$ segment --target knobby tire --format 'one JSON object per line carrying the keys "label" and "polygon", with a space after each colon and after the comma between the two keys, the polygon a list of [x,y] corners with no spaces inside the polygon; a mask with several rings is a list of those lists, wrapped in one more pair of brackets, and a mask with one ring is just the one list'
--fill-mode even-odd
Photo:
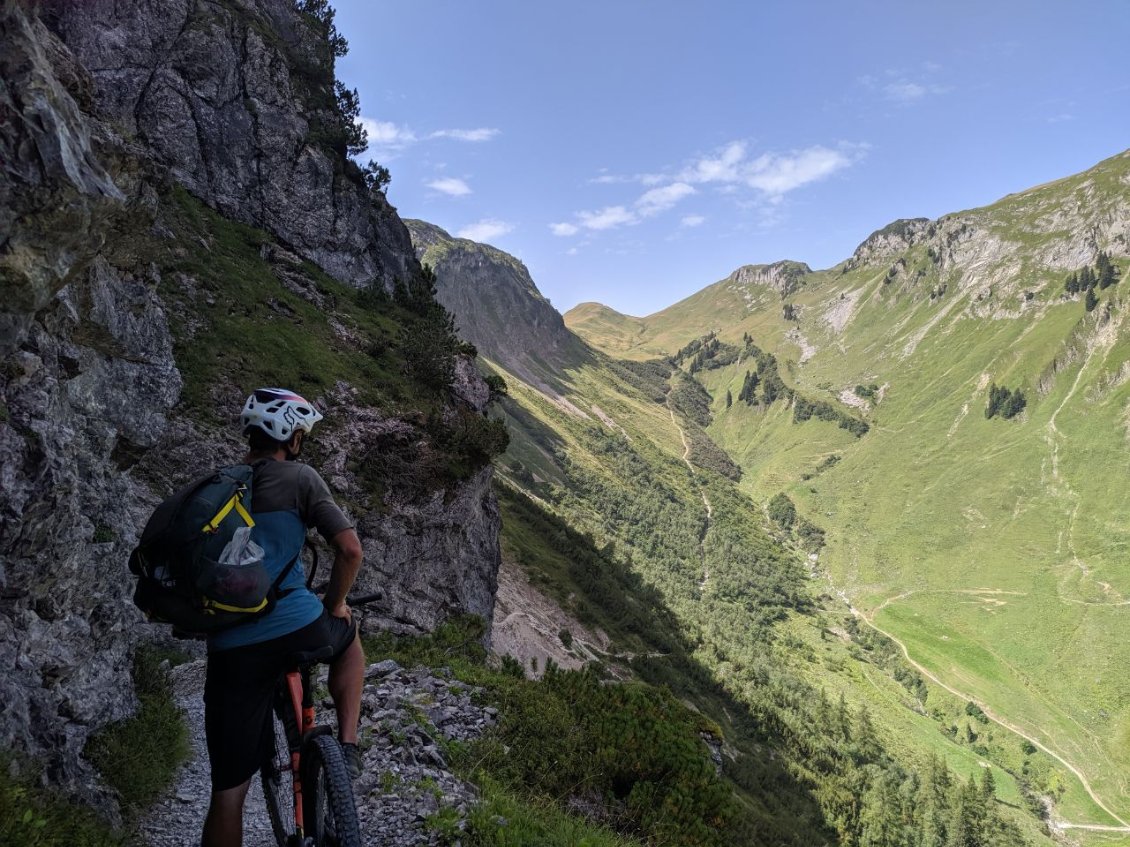
{"label": "knobby tire", "polygon": [[318,847],[362,847],[359,824],[351,782],[342,750],[338,742],[331,735],[320,735],[309,739],[303,746],[301,758],[304,816],[306,832]]}

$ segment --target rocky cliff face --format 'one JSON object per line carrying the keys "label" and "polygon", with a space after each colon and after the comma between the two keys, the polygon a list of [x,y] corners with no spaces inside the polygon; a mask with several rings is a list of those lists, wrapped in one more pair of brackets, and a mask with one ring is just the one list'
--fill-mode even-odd
{"label": "rocky cliff face", "polygon": [[537,384],[543,383],[549,372],[587,355],[583,343],[566,328],[562,317],[537,288],[524,264],[512,256],[490,246],[451,236],[439,227],[422,221],[408,220],[407,224],[419,259],[432,266],[437,276],[437,298],[456,318],[461,336],[471,341],[485,355]]}
{"label": "rocky cliff face", "polygon": [[[209,251],[208,243],[180,243],[165,208],[170,183],[178,181],[221,212],[270,230],[281,243],[263,245],[264,256],[291,248],[349,284],[385,284],[418,268],[403,225],[381,196],[372,196],[332,151],[303,141],[310,127],[305,103],[290,85],[296,56],[319,49],[289,3],[264,0],[260,3],[100,2],[47,6],[41,17],[16,3],[0,6],[0,441],[0,663],[0,746],[46,760],[46,777],[111,810],[80,754],[90,733],[136,708],[128,671],[135,642],[154,634],[133,607],[126,558],[153,504],[184,480],[242,455],[237,435],[227,423],[247,386],[218,386],[209,413],[183,403],[173,324],[204,320],[200,315],[176,314],[160,292],[199,286],[189,272],[169,270],[146,245],[160,243],[177,256]],[[424,630],[451,613],[472,612],[490,619],[498,560],[498,513],[490,488],[490,466],[446,486],[389,484],[382,497],[355,497],[358,457],[378,448],[393,430],[410,451],[426,449],[423,430],[360,402],[347,382],[319,399],[334,421],[315,462],[350,506],[366,546],[365,586],[379,586],[387,596],[376,617],[401,630]],[[448,401],[448,415],[477,415],[488,393],[468,362],[461,361]]]}
{"label": "rocky cliff face", "polygon": [[766,265],[747,265],[737,269],[726,281],[740,286],[759,285],[768,287],[778,292],[783,298],[799,289],[805,276],[812,273],[811,268],[806,263],[785,260]]}
{"label": "rocky cliff face", "polygon": [[98,109],[136,140],[184,186],[226,216],[266,229],[339,279],[359,286],[377,281],[387,286],[412,271],[412,249],[405,227],[382,194],[369,195],[347,172],[352,166],[314,141],[331,121],[332,76],[323,72],[330,60],[307,17],[297,13],[291,0],[162,0],[95,0],[91,2],[59,4],[49,20],[90,74]]}

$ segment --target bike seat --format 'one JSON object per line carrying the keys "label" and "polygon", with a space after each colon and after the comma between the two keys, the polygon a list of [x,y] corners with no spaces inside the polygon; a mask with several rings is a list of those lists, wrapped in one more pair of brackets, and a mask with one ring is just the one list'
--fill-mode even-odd
{"label": "bike seat", "polygon": [[300,667],[307,666],[326,661],[333,655],[333,648],[329,645],[314,650],[306,651],[296,651],[289,656],[289,664]]}

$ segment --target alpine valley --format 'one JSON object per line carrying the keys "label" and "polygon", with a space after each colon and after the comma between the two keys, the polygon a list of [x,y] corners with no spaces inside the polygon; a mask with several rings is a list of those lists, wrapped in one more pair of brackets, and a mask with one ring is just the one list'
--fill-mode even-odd
{"label": "alpine valley", "polygon": [[[1123,635],[1130,608],[1126,477],[1130,414],[1130,153],[979,210],[886,225],[837,266],[816,272],[799,260],[748,266],[645,319],[586,303],[560,316],[514,256],[399,216],[387,199],[388,169],[351,158],[366,147],[357,96],[334,77],[346,46],[326,0],[198,0],[65,3],[0,2],[0,684],[0,845],[195,846],[211,789],[201,727],[202,646],[177,640],[134,608],[127,559],[152,508],[180,485],[244,455],[234,417],[251,387],[280,384],[304,394],[326,414],[305,454],[354,521],[366,553],[357,588],[382,597],[358,613],[369,660],[362,703],[362,775],[352,784],[366,843],[388,845],[994,847],[1061,844],[1130,845],[1130,649]],[[268,843],[271,822],[254,788],[245,820],[248,843]]]}
{"label": "alpine valley", "polygon": [[[512,441],[501,463],[504,552],[582,621],[612,634],[611,651],[650,682],[665,683],[723,727],[741,797],[762,809],[766,782],[776,778],[776,797],[805,795],[817,805],[792,814],[834,831],[840,843],[961,844],[1043,842],[1130,843],[1130,648],[1124,634],[1130,608],[1126,476],[1130,468],[1130,338],[1123,278],[1130,270],[1130,157],[1128,151],[1074,176],[937,220],[899,220],[873,233],[841,264],[816,272],[798,260],[746,266],[657,314],[637,319],[590,302],[559,318],[514,257],[408,220],[420,260],[436,269],[439,298],[510,390],[503,406]],[[578,532],[604,557],[637,575],[678,643],[655,641],[656,628],[636,624],[638,595],[611,599],[563,561],[550,568],[527,550],[531,506]],[[944,765],[954,784],[990,779],[1001,821],[994,834],[956,842],[951,808],[932,823],[922,793]],[[767,755],[784,770],[770,776],[747,761]],[[883,826],[914,831],[909,841],[885,840]],[[839,729],[834,714],[853,716]]]}

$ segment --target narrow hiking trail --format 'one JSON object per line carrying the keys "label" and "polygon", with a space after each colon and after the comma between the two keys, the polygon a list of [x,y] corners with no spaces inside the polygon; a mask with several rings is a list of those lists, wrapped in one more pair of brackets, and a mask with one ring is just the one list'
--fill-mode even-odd
{"label": "narrow hiking trail", "polygon": [[713,517],[713,509],[705,490],[698,482],[695,468],[689,458],[691,447],[683,429],[679,424],[668,397],[667,405],[672,422],[678,431],[684,448],[682,459],[686,465],[697,487],[706,511],[706,519],[699,540],[699,556],[703,575],[698,585],[700,593],[706,589],[709,583],[709,570],[706,564],[705,539],[710,530]]}
{"label": "narrow hiking trail", "polygon": [[[828,583],[832,590],[847,606],[851,614],[867,626],[889,639],[899,647],[908,663],[926,678],[960,699],[975,703],[989,719],[1037,747],[1069,770],[1078,780],[1092,801],[1120,825],[1114,826],[1095,824],[1082,824],[1056,820],[1054,826],[1058,829],[1081,829],[1125,833],[1130,833],[1130,824],[1110,809],[1093,790],[1082,771],[1054,750],[1016,725],[997,715],[985,704],[946,683],[928,669],[914,660],[905,644],[891,633],[878,626],[868,615],[856,608],[844,590],[840,589],[832,583],[830,575],[825,574]],[[879,611],[890,603],[909,596],[916,592],[908,592],[886,599],[875,611]]]}
{"label": "narrow hiking trail", "polygon": [[[1057,418],[1078,391],[1085,374],[1091,370],[1094,362],[1100,368],[1106,361],[1119,336],[1119,332],[1126,319],[1124,310],[1102,325],[1097,327],[1094,335],[1088,342],[1085,354],[1069,390],[1049,418],[1044,438],[1050,451],[1052,492],[1071,504],[1065,535],[1067,550],[1071,563],[1086,577],[1092,577],[1092,570],[1079,555],[1074,541],[1078,516],[1082,505],[1082,498],[1060,470],[1060,445],[1069,439],[1058,427]],[[1109,603],[1079,600],[1061,597],[1062,601],[1084,605],[1130,605],[1130,601],[1122,600],[1123,595],[1108,583],[1095,580],[1105,595],[1113,595],[1118,598]]]}

